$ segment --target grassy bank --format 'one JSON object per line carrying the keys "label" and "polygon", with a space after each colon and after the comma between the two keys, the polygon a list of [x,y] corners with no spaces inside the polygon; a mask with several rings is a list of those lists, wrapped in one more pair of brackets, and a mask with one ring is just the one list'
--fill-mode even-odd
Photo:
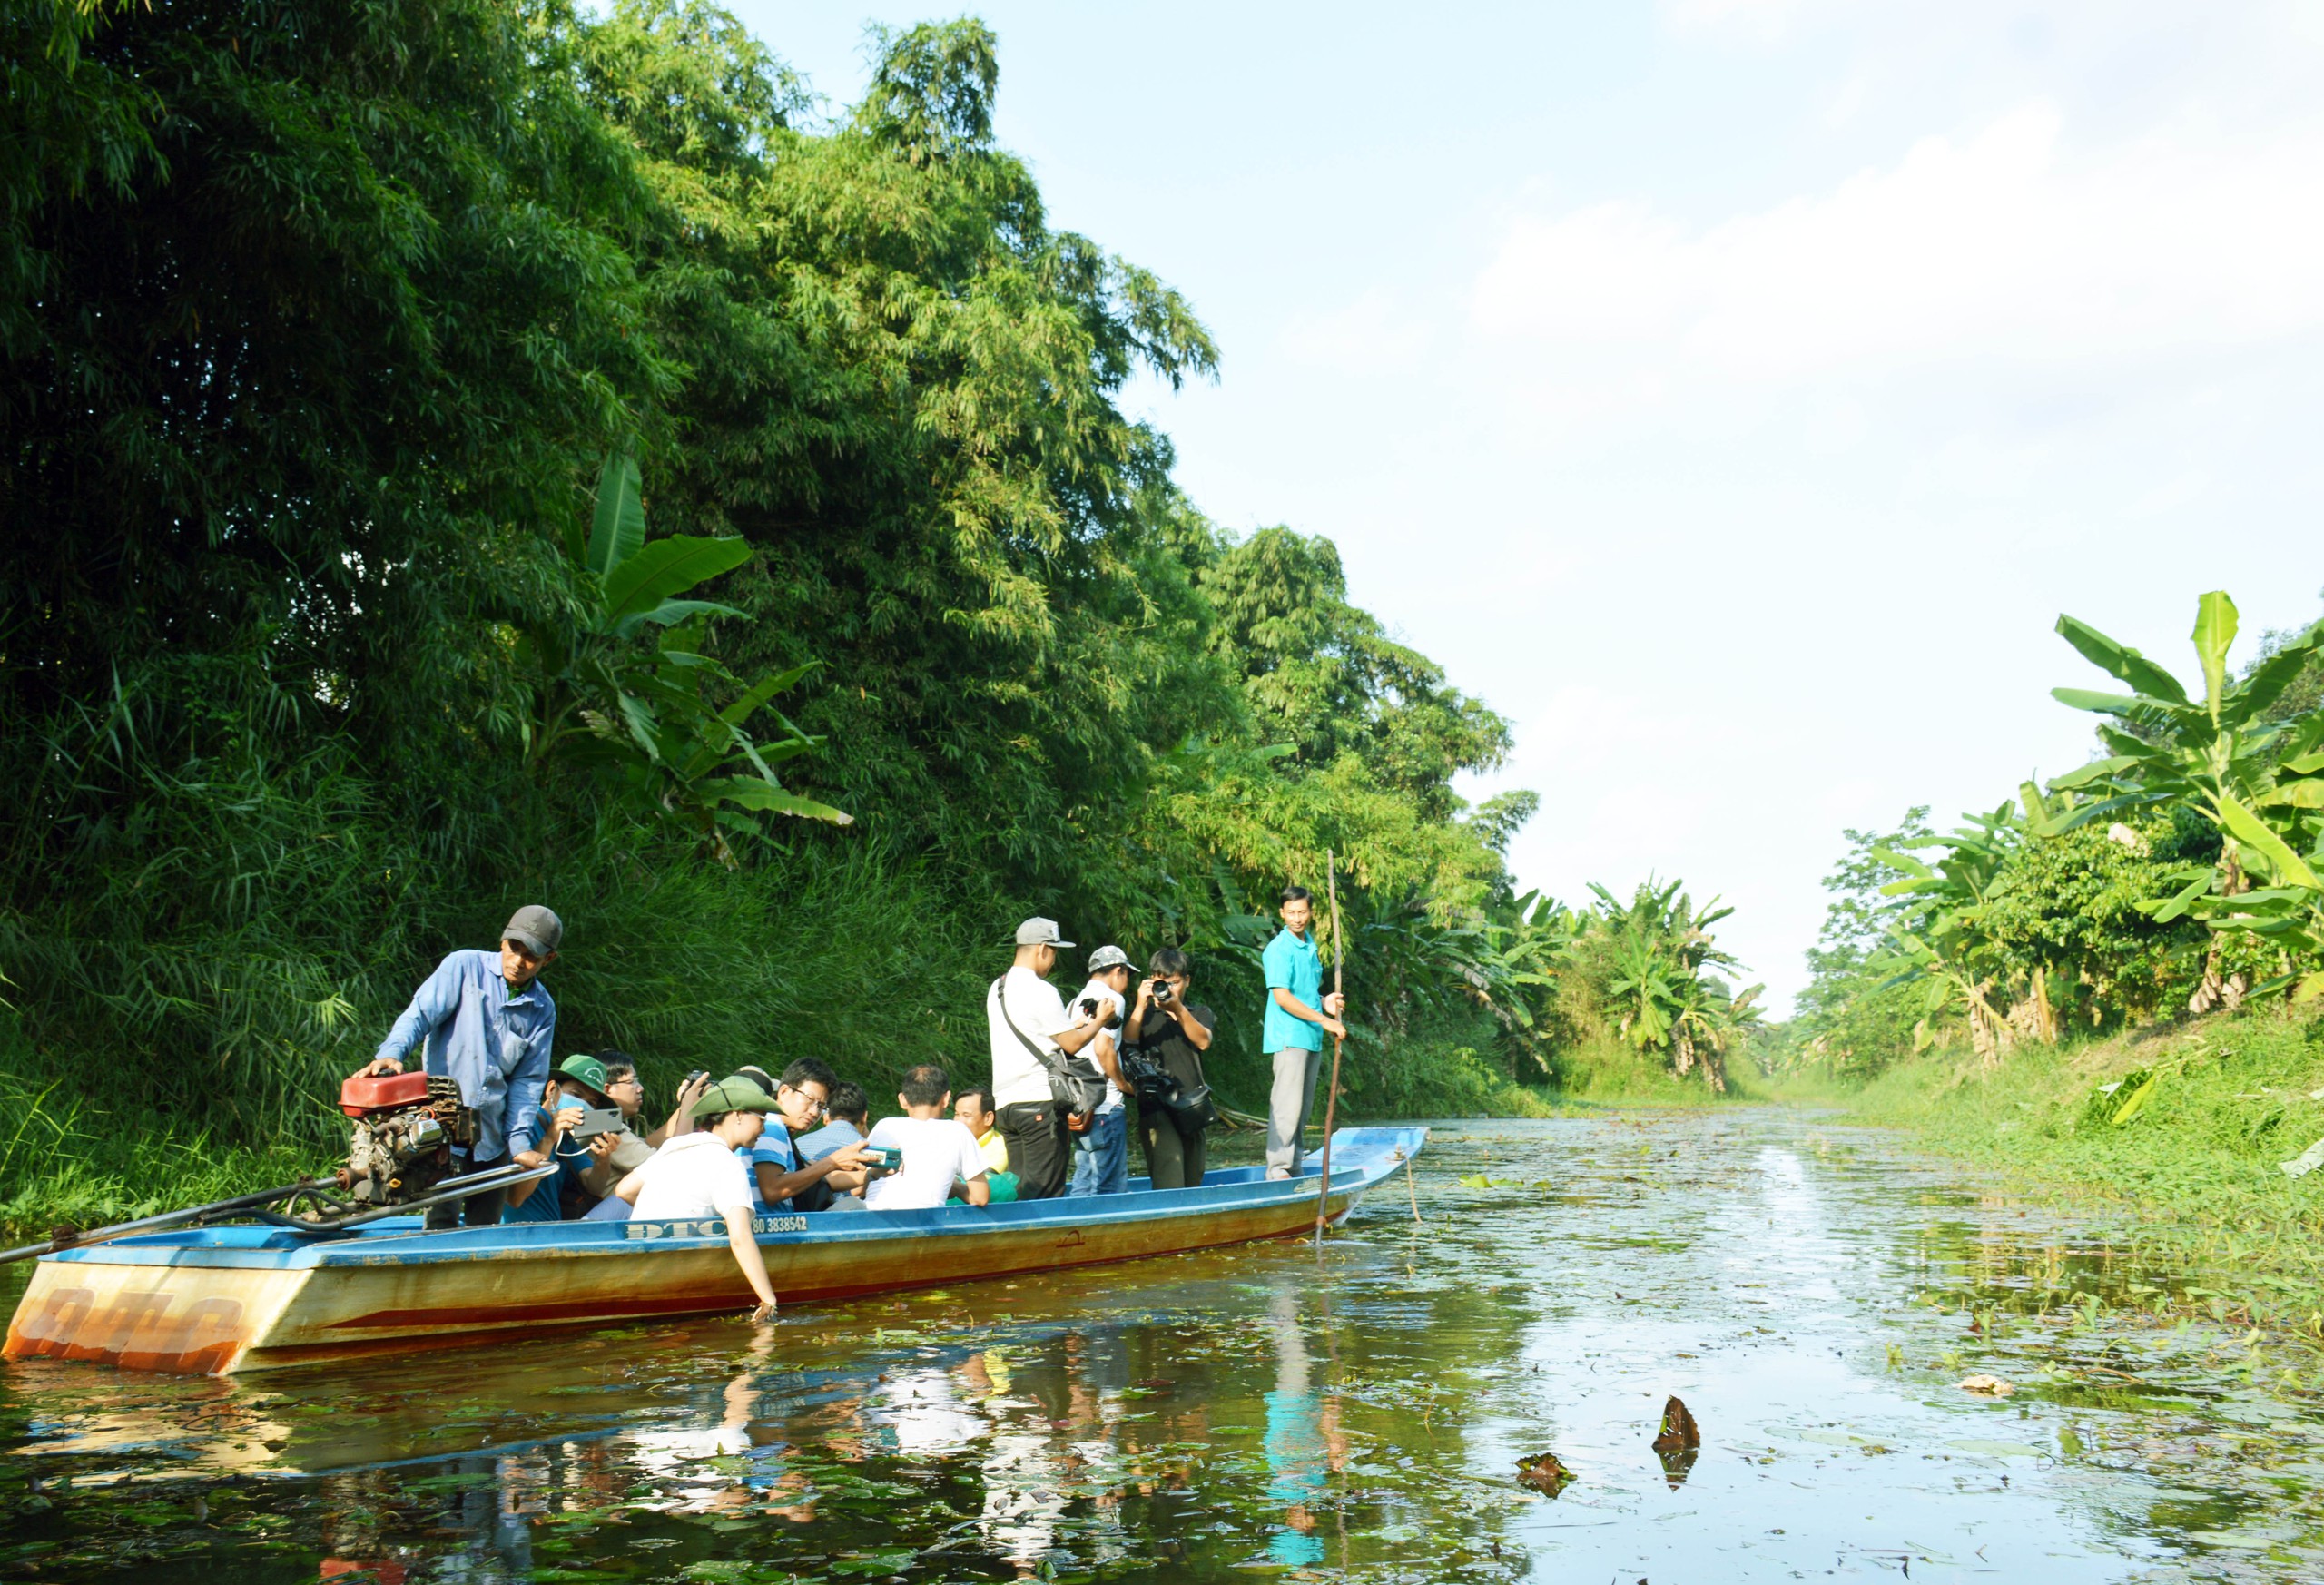
{"label": "grassy bank", "polygon": [[2324,1022],[2266,1009],[2057,1047],[2022,1046],[1983,1073],[1957,1055],[1904,1061],[1864,1087],[1783,1086],[1784,1098],[1835,1103],[1866,1121],[1910,1127],[1933,1147],[2032,1186],[2090,1196],[2136,1210],[2142,1240],[2212,1275],[2210,1285],[2260,1319],[2324,1334],[2324,1171],[2290,1177],[2280,1167],[2324,1138]]}

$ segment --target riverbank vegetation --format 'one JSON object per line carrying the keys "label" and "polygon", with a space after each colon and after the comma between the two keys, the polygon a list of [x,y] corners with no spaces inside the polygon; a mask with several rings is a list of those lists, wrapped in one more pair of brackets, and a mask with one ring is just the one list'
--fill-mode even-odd
{"label": "riverbank vegetation", "polygon": [[2159,1236],[2218,1266],[2254,1306],[2324,1330],[2323,1187],[2309,1175],[2324,1150],[2324,625],[2268,636],[2240,672],[2230,665],[2238,614],[2226,593],[2202,596],[2192,634],[2201,680],[2197,686],[2071,617],[2059,620],[2060,635],[2119,684],[2118,691],[2053,690],[2060,703],[2100,716],[2093,761],[1939,832],[1916,807],[1890,832],[1846,832],[1847,851],[1826,883],[1833,897],[1795,1018],[1757,1048],[1790,1093],[1831,1097],[1869,1118],[1909,1123],[1941,1146],[2020,1175],[2129,1200],[2144,1209]]}
{"label": "riverbank vegetation", "polygon": [[1581,1050],[1715,1083],[1752,1006],[1725,985],[1707,911],[1663,882],[1577,910],[1516,892],[1503,856],[1536,801],[1515,791],[1469,807],[1452,783],[1502,763],[1509,725],[1351,599],[1332,541],[1284,527],[1224,532],[1175,485],[1167,438],[1122,410],[1128,383],[1210,379],[1220,355],[1189,302],[1146,270],[1052,222],[1028,167],[993,141],[998,44],[973,20],[880,33],[865,97],[834,108],[724,12],[690,0],[625,0],[599,13],[549,0],[303,0],[256,9],[228,0],[36,0],[6,12],[0,162],[0,473],[20,531],[0,546],[0,783],[14,812],[0,861],[0,1076],[25,1104],[0,1163],[0,1216],[136,1209],[328,1162],[342,1137],[329,1099],[444,950],[488,943],[514,904],[547,900],[569,924],[553,986],[564,1048],[627,1048],[661,1095],[687,1069],[820,1055],[883,1094],[900,1053],[983,1068],[982,992],[1019,916],[1050,913],[1078,940],[1192,947],[1204,995],[1227,1011],[1215,1075],[1230,1102],[1259,1104],[1257,955],[1282,882],[1339,883],[1354,997],[1347,1103],[1361,1115],[1534,1110]]}

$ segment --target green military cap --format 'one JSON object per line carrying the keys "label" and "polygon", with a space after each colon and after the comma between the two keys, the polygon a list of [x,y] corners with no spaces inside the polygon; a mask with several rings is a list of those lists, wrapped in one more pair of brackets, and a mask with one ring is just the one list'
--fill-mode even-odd
{"label": "green military cap", "polygon": [[576,1080],[596,1093],[601,1102],[606,1102],[607,1072],[604,1064],[594,1056],[576,1055],[564,1060],[556,1069],[559,1074]]}

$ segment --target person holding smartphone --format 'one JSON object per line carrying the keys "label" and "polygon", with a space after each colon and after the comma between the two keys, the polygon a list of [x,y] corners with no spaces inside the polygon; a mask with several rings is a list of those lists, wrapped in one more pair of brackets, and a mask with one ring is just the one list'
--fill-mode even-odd
{"label": "person holding smartphone", "polygon": [[513,1202],[505,1218],[512,1222],[547,1222],[579,1218],[609,1193],[615,1183],[652,1152],[633,1159],[627,1168],[616,1168],[615,1158],[620,1141],[626,1134],[618,1103],[611,1098],[606,1066],[596,1056],[566,1058],[548,1082],[543,1099],[544,1132],[539,1147],[511,1152],[516,1164],[531,1167],[553,1161],[560,1170],[555,1175],[507,1191]]}

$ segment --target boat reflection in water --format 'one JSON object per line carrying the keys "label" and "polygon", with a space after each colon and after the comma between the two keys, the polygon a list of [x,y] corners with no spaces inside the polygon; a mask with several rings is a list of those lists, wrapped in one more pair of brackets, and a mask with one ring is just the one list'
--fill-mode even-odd
{"label": "boat reflection in water", "polygon": [[[1434,1139],[1413,1225],[1402,1196],[1375,1196],[1332,1238],[1248,1245],[793,1308],[767,1330],[728,1316],[507,1335],[487,1346],[225,1378],[139,1376],[45,1357],[0,1366],[0,1574],[77,1585],[145,1576],[510,1585],[546,1580],[915,1581],[1141,1576],[1171,1583],[1325,1577],[1403,1585],[1571,1579],[1785,1580],[1829,1571],[1918,1579],[1979,1569],[2057,1585],[2123,1580],[2324,1579],[2324,1499],[2283,1477],[2324,1457],[2310,1406],[2248,1362],[2291,1364],[2230,1322],[2060,1304],[2066,1284],[2191,1281],[1977,1195],[1885,1137],[1787,1114],[1740,1113],[1476,1126]],[[1700,1458],[1676,1489],[1651,1442],[1673,1393],[1701,1421]],[[1551,1451],[1577,1478],[1553,1498],[1514,1479],[1516,1461]],[[2004,1403],[1958,1391],[1962,1368],[1987,1369],[2020,1383]]]}

